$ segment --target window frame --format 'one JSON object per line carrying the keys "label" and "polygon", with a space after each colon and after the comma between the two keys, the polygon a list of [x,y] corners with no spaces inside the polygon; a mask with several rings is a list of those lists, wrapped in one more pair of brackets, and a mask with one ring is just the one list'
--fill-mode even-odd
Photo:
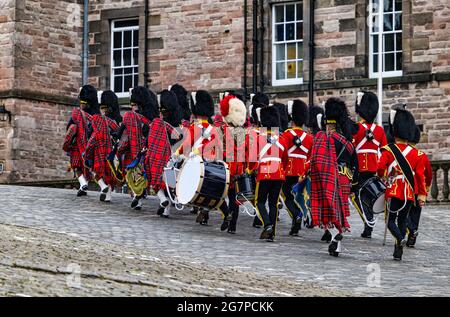
{"label": "window frame", "polygon": [[[292,44],[296,44],[296,60],[289,60],[287,57],[287,52],[285,48],[285,57],[284,62],[286,63],[289,61],[295,61],[296,65],[301,61],[304,66],[304,56],[303,51],[300,58],[298,58],[298,43],[302,43],[302,47],[304,44],[304,23],[305,21],[304,16],[303,5],[303,1],[289,1],[291,2],[275,3],[272,6],[272,19],[271,23],[272,29],[272,74],[272,86],[281,86],[296,85],[303,84],[304,77],[303,72],[304,68],[302,67],[301,77],[281,79],[276,79],[277,71],[277,50],[276,52],[277,45],[284,44],[284,45],[292,43]],[[289,24],[286,21],[279,23],[276,22],[276,8],[282,6],[284,7],[284,14],[286,17],[286,6],[294,4],[295,10],[295,18],[297,18],[297,8],[299,4],[302,9],[303,20],[298,20],[290,21],[288,22],[296,24],[300,22],[303,24],[303,33],[301,37],[301,40],[297,40],[297,27],[295,27],[295,33],[294,40],[286,41],[287,40],[276,42],[276,26],[282,24],[284,25],[284,33],[286,36],[286,24]],[[298,69],[295,71],[297,72],[296,77],[298,74]]]}
{"label": "window frame", "polygon": [[[139,30],[139,17],[116,19],[111,20],[110,40],[111,44],[110,49],[110,89],[115,92],[118,98],[130,98],[130,92],[128,91],[119,93],[114,90],[115,82],[114,69],[137,68],[138,70],[136,74],[133,70],[131,74],[133,78],[137,74],[139,82]],[[121,45],[120,50],[124,51],[124,40],[123,31],[132,31],[132,38],[131,42],[132,46],[128,48],[132,50],[131,57],[133,62],[133,50],[137,48],[138,52],[138,64],[127,65],[125,68],[123,61],[123,52],[121,55],[122,67],[114,67],[114,50],[119,50],[114,48],[114,32],[122,31],[121,41]],[[115,27],[115,22],[122,22],[124,21],[137,21],[137,25],[133,26],[123,27]],[[134,34],[133,34],[136,29],[138,32],[138,45],[136,48],[133,44]],[[124,77],[122,74],[122,86],[124,83]],[[139,85],[136,82],[134,86]]]}
{"label": "window frame", "polygon": [[[403,63],[403,58],[404,48],[402,43],[402,50],[397,50],[396,35],[396,34],[400,34],[403,42],[403,5],[401,11],[397,11],[395,5],[396,0],[391,0],[393,3],[393,10],[387,12],[383,12],[383,30],[380,32],[374,32],[372,26],[378,27],[378,18],[375,23],[375,17],[378,16],[378,10],[372,9],[375,1],[373,0],[369,0],[369,20],[370,22],[368,26],[369,32],[368,31],[369,41],[369,78],[378,78],[379,74],[378,71],[374,72],[374,60],[373,62],[374,49],[373,36],[382,34],[383,42],[382,49],[378,49],[378,54],[383,53],[382,77],[385,78],[398,77],[403,76],[403,64],[401,70],[384,71],[385,67],[386,54],[385,49],[385,35],[390,34],[394,34],[394,50],[387,53],[394,53],[394,66],[397,66],[396,56],[397,52],[402,54],[402,65]],[[399,30],[384,31],[384,14],[392,14],[394,23],[393,27],[395,28],[395,15],[400,13],[402,18],[402,24]]]}

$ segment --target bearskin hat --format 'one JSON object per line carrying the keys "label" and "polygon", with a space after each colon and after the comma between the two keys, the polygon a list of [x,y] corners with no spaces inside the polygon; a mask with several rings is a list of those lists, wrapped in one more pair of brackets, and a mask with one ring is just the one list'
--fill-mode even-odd
{"label": "bearskin hat", "polygon": [[265,107],[260,107],[255,110],[260,126],[270,129],[273,128],[280,127],[280,115],[278,110],[274,107],[267,106]]}
{"label": "bearskin hat", "polygon": [[180,106],[182,113],[182,119],[189,121],[190,121],[191,114],[191,110],[189,106],[188,91],[182,86],[178,84],[174,84],[176,85],[171,86],[169,90],[175,94],[177,98],[179,106]]}
{"label": "bearskin hat", "polygon": [[165,121],[175,127],[179,126],[181,123],[181,117],[182,113],[176,95],[172,92],[168,90],[163,90],[160,95],[160,108],[163,115]]}
{"label": "bearskin hat", "polygon": [[417,144],[420,143],[421,136],[421,132],[419,127],[416,124],[416,127],[414,137],[410,142],[413,144]]}
{"label": "bearskin hat", "polygon": [[289,128],[289,119],[288,110],[286,105],[281,103],[276,102],[272,105],[278,110],[280,117],[280,126],[281,132],[285,131],[286,130]]}
{"label": "bearskin hat", "polygon": [[338,98],[331,97],[327,100],[325,104],[325,119],[327,124],[336,123],[337,131],[341,133],[346,139],[351,141],[353,138],[353,134],[355,131],[355,124],[350,118],[347,107],[344,101]]}
{"label": "bearskin hat", "polygon": [[316,105],[312,105],[314,106],[309,107],[309,117],[306,126],[310,128],[314,134],[323,129],[324,125],[324,121],[323,123],[325,113],[323,108]]}
{"label": "bearskin hat", "polygon": [[377,96],[372,92],[366,91],[364,92],[359,92],[358,95],[355,107],[355,112],[362,118],[369,123],[373,123],[377,116],[379,108],[379,104]]}
{"label": "bearskin hat", "polygon": [[136,103],[139,109],[139,113],[151,120],[159,116],[158,103],[157,96],[153,92],[146,88],[142,86],[137,86],[132,90],[130,99],[131,103]]}
{"label": "bearskin hat", "polygon": [[390,125],[390,132],[393,137],[408,141],[414,140],[415,136],[416,126],[415,120],[412,114],[407,110],[403,107],[395,106],[391,110],[389,123]]}
{"label": "bearskin hat", "polygon": [[253,97],[251,101],[251,104],[254,105],[268,106],[270,102],[269,97],[265,94],[261,92],[257,92]]}
{"label": "bearskin hat", "polygon": [[308,107],[302,100],[298,99],[288,103],[288,113],[292,121],[294,122],[296,126],[301,127],[307,123],[309,118],[309,114]]}
{"label": "bearskin hat", "polygon": [[79,95],[80,102],[81,101],[83,101],[87,103],[87,107],[85,109],[86,112],[92,115],[100,113],[99,108],[98,93],[96,89],[96,88],[91,85],[84,85],[81,89]]}
{"label": "bearskin hat", "polygon": [[118,98],[116,94],[112,91],[111,90],[107,90],[102,93],[101,98],[101,105],[107,106],[107,109],[106,116],[114,120],[118,123],[122,122],[122,117],[120,114],[120,108]]}
{"label": "bearskin hat", "polygon": [[214,110],[214,102],[212,97],[207,91],[203,90],[199,90],[199,91],[191,93],[191,97],[192,111],[193,115],[198,116],[204,116],[209,118],[213,116],[215,111]]}
{"label": "bearskin hat", "polygon": [[239,99],[233,95],[230,94],[222,99],[220,103],[220,111],[225,121],[235,127],[239,127],[243,126],[246,120],[246,116],[247,110],[245,104]]}

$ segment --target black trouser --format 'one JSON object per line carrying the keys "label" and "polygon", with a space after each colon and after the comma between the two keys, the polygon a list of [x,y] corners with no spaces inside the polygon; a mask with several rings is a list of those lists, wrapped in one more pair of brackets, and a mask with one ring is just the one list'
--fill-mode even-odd
{"label": "black trouser", "polygon": [[229,212],[231,213],[232,217],[231,223],[229,223],[233,226],[236,226],[239,214],[239,207],[236,202],[236,189],[234,188],[230,188],[228,192],[229,204]]}
{"label": "black trouser", "polygon": [[420,205],[416,195],[416,204],[411,207],[408,218],[408,229],[410,234],[412,234],[417,231],[418,231],[419,223],[421,215],[422,208]]}
{"label": "black trouser", "polygon": [[219,208],[220,211],[222,212],[224,220],[230,213],[230,211],[228,205],[226,201],[223,201],[223,202]]}
{"label": "black trouser", "polygon": [[301,215],[301,211],[296,202],[295,203],[295,198],[293,194],[292,193],[292,189],[294,185],[298,183],[299,177],[297,176],[288,176],[282,186],[282,191],[284,198],[284,202],[286,206],[288,212],[290,216],[294,221]]}
{"label": "black trouser", "polygon": [[396,198],[392,198],[389,205],[389,209],[388,228],[391,233],[396,239],[398,244],[404,239],[406,235],[408,215],[413,203],[412,201],[407,201],[405,204],[405,201]]}
{"label": "black trouser", "polygon": [[[262,221],[265,228],[268,226],[272,225],[275,233],[278,214],[278,205],[280,193],[282,187],[283,181],[279,180],[262,180],[257,183],[256,190],[256,194],[255,203],[258,215]],[[265,205],[268,199],[269,213],[267,211]]]}
{"label": "black trouser", "polygon": [[[369,179],[376,176],[376,172],[359,172],[358,183],[358,189]],[[368,221],[372,221],[374,216],[373,215],[372,211],[366,206],[362,206],[362,202],[360,202],[358,198],[357,201],[359,205],[360,209],[360,210],[365,216]],[[362,215],[360,215],[362,220],[363,220],[365,228],[365,231],[369,231],[371,233],[373,230],[373,228],[367,225]]]}

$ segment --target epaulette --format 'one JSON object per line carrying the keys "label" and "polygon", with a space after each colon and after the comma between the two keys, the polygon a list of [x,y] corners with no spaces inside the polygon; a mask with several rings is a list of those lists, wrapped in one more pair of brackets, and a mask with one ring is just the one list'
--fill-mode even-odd
{"label": "epaulette", "polygon": [[421,156],[425,154],[425,153],[420,150],[418,150],[418,156]]}

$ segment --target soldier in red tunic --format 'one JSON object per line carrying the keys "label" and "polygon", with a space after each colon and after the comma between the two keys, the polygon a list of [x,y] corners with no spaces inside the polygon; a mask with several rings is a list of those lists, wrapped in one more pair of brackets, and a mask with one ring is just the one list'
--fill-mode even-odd
{"label": "soldier in red tunic", "polygon": [[416,201],[415,194],[417,190],[417,200],[420,206],[425,205],[426,193],[424,174],[425,169],[418,150],[408,144],[408,141],[414,139],[415,129],[415,120],[411,113],[400,107],[396,107],[392,112],[390,116],[390,126],[391,134],[395,139],[395,143],[392,143],[382,148],[382,154],[378,166],[377,172],[379,177],[384,177],[387,181],[386,199],[388,200],[388,228],[395,239],[395,246],[393,255],[394,259],[399,261],[402,259],[403,249],[407,242],[405,238],[407,229],[407,224],[408,214]]}
{"label": "soldier in red tunic", "polygon": [[[201,155],[203,159],[215,161],[219,154],[221,139],[219,136],[218,131],[211,123],[211,118],[214,114],[214,102],[212,97],[206,90],[200,90],[191,93],[191,97],[192,113],[194,117],[194,121],[185,132],[184,141],[175,153],[176,158],[181,155],[187,156],[191,154]],[[226,201],[219,208],[223,215],[223,223],[220,229],[227,230],[231,219]],[[209,211],[201,208],[195,221],[202,225],[207,225],[209,218]]]}
{"label": "soldier in red tunic", "polygon": [[313,142],[313,137],[301,128],[308,120],[308,107],[302,100],[296,100],[288,104],[288,113],[292,122],[292,128],[287,129],[280,137],[280,142],[285,149],[283,157],[283,162],[286,178],[282,188],[282,193],[287,210],[292,220],[292,226],[289,235],[298,235],[303,217],[300,209],[295,201],[292,191],[294,186],[304,177],[309,168],[309,163]]}
{"label": "soldier in red tunic", "polygon": [[113,139],[112,135],[118,131],[119,125],[122,120],[117,96],[113,91],[104,91],[101,96],[101,113],[92,115],[92,124],[93,132],[87,144],[84,158],[86,162],[91,162],[88,164],[95,176],[95,179],[100,187],[100,201],[110,202],[111,198],[111,192],[117,183],[117,181],[113,175],[107,161],[108,156],[112,150],[113,146]]}
{"label": "soldier in red tunic", "polygon": [[63,149],[70,157],[71,168],[77,177],[80,185],[77,195],[78,197],[87,195],[88,182],[90,178],[89,168],[85,166],[83,156],[86,150],[86,146],[92,130],[91,120],[93,114],[99,113],[98,96],[97,91],[92,85],[84,85],[80,91],[79,97],[80,103],[80,107],[73,110],[71,117],[67,126],[67,130],[63,145]]}
{"label": "soldier in red tunic", "polygon": [[[273,107],[260,107],[255,110],[261,129],[257,134],[258,154],[258,162],[252,167],[257,170],[255,196],[255,204],[258,216],[264,227],[263,231],[259,239],[264,239],[268,241],[274,241],[278,216],[278,206],[281,189],[285,178],[285,174],[282,161],[283,154],[285,149],[279,141],[279,136],[278,131],[280,124],[280,117],[277,109]],[[268,200],[269,212],[267,212],[266,205]]]}
{"label": "soldier in red tunic", "polygon": [[[355,108],[356,112],[361,117],[357,131],[353,136],[353,143],[355,147],[358,158],[359,178],[357,182],[362,187],[367,180],[376,176],[377,166],[380,153],[380,148],[384,147],[387,143],[386,135],[384,129],[379,125],[374,122],[378,113],[379,105],[377,96],[371,92],[359,92]],[[360,237],[367,238],[371,238],[371,234],[374,226],[374,220],[373,213],[369,210],[367,206],[362,207],[362,205],[358,198],[358,195],[354,195],[352,198],[356,209],[360,215],[364,223],[364,230]],[[355,192],[360,188],[353,188]]]}
{"label": "soldier in red tunic", "polygon": [[[250,167],[255,165],[258,160],[258,144],[259,124],[258,119],[256,113],[256,109],[263,107],[269,106],[270,101],[268,96],[261,92],[257,92],[256,94],[252,95],[251,102],[249,109],[249,115],[251,127],[247,138],[247,149],[249,150],[247,154],[246,162],[248,162]],[[256,214],[253,223],[253,227],[258,228],[262,227],[262,223]]]}
{"label": "soldier in red tunic", "polygon": [[246,120],[246,114],[247,110],[245,104],[238,98],[231,94],[229,94],[220,101],[220,110],[223,121],[219,127],[222,131],[224,138],[223,147],[224,161],[228,164],[230,175],[230,184],[228,192],[229,204],[229,210],[232,217],[229,225],[227,229],[228,233],[234,234],[236,231],[237,222],[239,213],[239,206],[236,201],[236,195],[235,178],[243,174],[245,170],[245,155],[246,151],[245,132],[243,126]]}

